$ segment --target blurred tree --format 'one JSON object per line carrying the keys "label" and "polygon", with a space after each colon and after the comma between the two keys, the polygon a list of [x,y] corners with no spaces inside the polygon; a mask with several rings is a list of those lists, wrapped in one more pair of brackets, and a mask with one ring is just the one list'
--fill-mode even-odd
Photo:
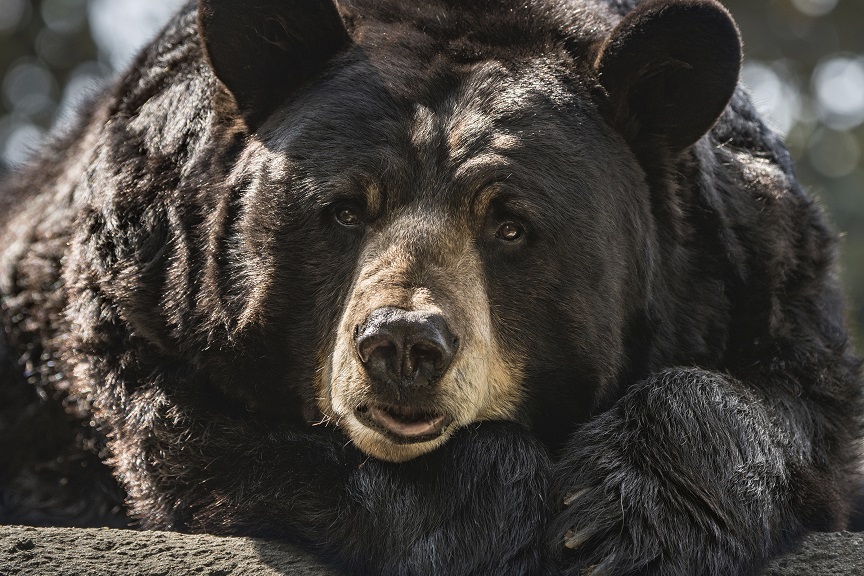
{"label": "blurred tree", "polygon": [[[828,206],[839,229],[845,231],[842,261],[854,328],[860,344],[864,343],[864,116],[864,0],[724,0],[741,27],[747,56],[743,76],[760,108],[777,130],[786,135],[801,181]],[[70,112],[85,94],[128,60],[132,49],[146,40],[183,0],[0,0],[0,173],[23,160],[52,123],[68,121]]]}

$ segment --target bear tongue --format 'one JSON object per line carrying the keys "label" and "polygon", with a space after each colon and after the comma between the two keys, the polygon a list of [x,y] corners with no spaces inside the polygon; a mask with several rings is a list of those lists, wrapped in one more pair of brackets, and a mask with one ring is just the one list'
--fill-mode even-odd
{"label": "bear tongue", "polygon": [[370,416],[380,425],[389,431],[404,437],[414,437],[431,435],[440,433],[444,422],[444,416],[415,411],[408,409],[399,409],[370,407]]}

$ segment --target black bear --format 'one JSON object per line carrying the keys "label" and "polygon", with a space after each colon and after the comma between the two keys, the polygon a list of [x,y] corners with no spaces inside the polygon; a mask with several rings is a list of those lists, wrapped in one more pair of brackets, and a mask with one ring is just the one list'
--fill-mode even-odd
{"label": "black bear", "polygon": [[187,6],[116,84],[84,110],[79,123],[4,186],[0,222],[0,288],[3,320],[0,515],[4,522],[107,525],[264,536],[299,542],[345,574],[754,575],[770,557],[791,549],[807,530],[843,528],[856,486],[862,400],[860,364],[848,342],[834,261],[836,239],[820,210],[797,184],[786,148],[761,121],[737,82],[741,56],[739,33],[727,11],[714,0],[428,0],[203,0]]}

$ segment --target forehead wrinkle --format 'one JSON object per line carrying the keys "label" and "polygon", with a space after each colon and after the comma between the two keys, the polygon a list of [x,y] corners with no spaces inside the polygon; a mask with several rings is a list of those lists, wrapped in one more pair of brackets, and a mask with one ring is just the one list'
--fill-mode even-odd
{"label": "forehead wrinkle", "polygon": [[536,136],[556,112],[565,108],[571,98],[548,62],[543,59],[536,59],[525,63],[521,69],[515,72],[506,69],[498,62],[487,62],[476,66],[463,80],[450,105],[450,113],[446,127],[450,149],[450,160],[457,163],[488,148],[501,151],[515,150],[521,147],[521,136]]}
{"label": "forehead wrinkle", "polygon": [[470,157],[458,164],[454,172],[454,180],[457,186],[461,188],[469,187],[476,188],[481,188],[490,183],[508,179],[512,173],[512,165],[507,157],[494,151],[485,151]]}
{"label": "forehead wrinkle", "polygon": [[459,111],[448,126],[448,134],[449,160],[457,162],[474,154],[485,144],[492,129],[492,119],[481,110],[473,109]]}
{"label": "forehead wrinkle", "polygon": [[414,112],[409,132],[412,147],[419,150],[434,145],[440,133],[440,129],[436,120],[435,114],[433,110],[427,106],[419,103],[414,105]]}
{"label": "forehead wrinkle", "polygon": [[487,61],[475,65],[462,78],[446,105],[447,109],[445,128],[450,151],[450,161],[466,157],[473,153],[479,144],[484,143],[497,120],[494,101],[497,92],[510,83],[510,74],[499,62]]}
{"label": "forehead wrinkle", "polygon": [[394,140],[398,143],[394,149],[393,164],[387,175],[396,182],[399,193],[395,203],[390,203],[388,198],[388,209],[393,210],[403,203],[432,194],[433,195],[442,190],[446,171],[446,160],[449,153],[441,113],[431,105],[415,102],[408,107],[409,111],[403,114],[402,133]]}

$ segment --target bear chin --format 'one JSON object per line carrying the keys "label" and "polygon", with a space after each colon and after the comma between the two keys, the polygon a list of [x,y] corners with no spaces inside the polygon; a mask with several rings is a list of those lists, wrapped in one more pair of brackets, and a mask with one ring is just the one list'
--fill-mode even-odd
{"label": "bear chin", "polygon": [[450,437],[455,427],[452,421],[448,419],[443,427],[434,434],[425,434],[414,437],[400,436],[378,425],[373,424],[366,418],[358,417],[356,412],[345,416],[340,421],[340,425],[357,448],[368,456],[384,461],[396,463],[405,462],[433,451],[445,443]]}

